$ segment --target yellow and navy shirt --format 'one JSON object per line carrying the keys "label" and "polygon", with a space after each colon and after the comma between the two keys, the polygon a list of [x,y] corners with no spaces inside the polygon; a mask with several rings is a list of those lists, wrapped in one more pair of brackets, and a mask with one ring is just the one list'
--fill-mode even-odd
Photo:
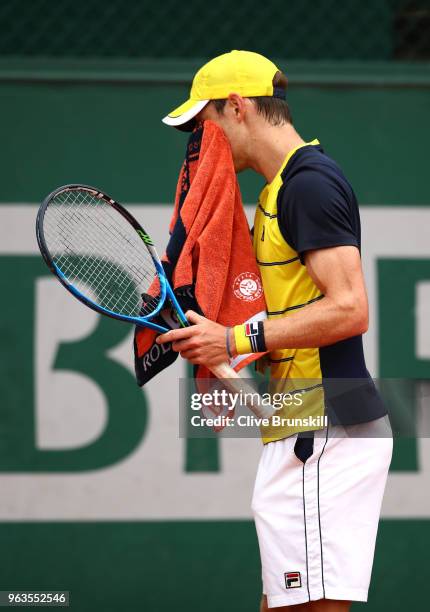
{"label": "yellow and navy shirt", "polygon": [[[354,192],[338,165],[325,154],[319,142],[315,140],[290,151],[272,182],[264,187],[260,195],[254,221],[253,244],[263,283],[269,319],[282,318],[324,297],[307,272],[304,258],[306,251],[337,246],[352,245],[360,249],[361,243],[359,208]],[[284,349],[272,351],[263,359],[270,367],[271,393],[300,393],[301,403],[289,402],[278,412],[289,425],[262,427],[263,442],[267,442],[284,438],[297,432],[316,429],[314,420],[306,424],[306,418],[328,416],[331,423],[347,425],[370,421],[386,414],[386,409],[366,368],[361,335],[319,348]],[[292,419],[301,419],[301,425],[290,424]]]}

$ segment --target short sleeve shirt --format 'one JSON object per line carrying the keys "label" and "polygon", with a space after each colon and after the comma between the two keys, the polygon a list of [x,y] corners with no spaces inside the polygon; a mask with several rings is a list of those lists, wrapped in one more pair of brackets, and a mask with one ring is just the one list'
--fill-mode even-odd
{"label": "short sleeve shirt", "polygon": [[278,221],[281,232],[285,239],[298,253],[303,264],[306,251],[323,248],[349,245],[356,246],[359,250],[361,241],[360,220],[357,200],[349,183],[336,163],[323,153],[321,145],[304,146],[298,150],[285,169],[283,175],[283,185],[278,194]]}

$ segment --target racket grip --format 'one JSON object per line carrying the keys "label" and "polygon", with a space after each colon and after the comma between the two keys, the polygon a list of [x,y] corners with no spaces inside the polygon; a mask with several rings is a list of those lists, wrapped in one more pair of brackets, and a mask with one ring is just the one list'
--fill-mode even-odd
{"label": "racket grip", "polygon": [[209,368],[216,378],[221,379],[230,391],[239,394],[242,390],[242,394],[246,394],[245,399],[246,406],[259,418],[269,418],[277,411],[272,405],[263,405],[260,397],[253,387],[244,380],[239,375],[227,362]]}

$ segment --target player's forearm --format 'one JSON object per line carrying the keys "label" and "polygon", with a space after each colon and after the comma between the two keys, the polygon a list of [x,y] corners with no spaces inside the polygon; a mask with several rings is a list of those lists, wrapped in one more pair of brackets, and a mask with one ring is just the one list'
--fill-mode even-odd
{"label": "player's forearm", "polygon": [[[335,300],[327,296],[322,299],[298,311],[283,317],[264,321],[264,338],[266,347],[268,351],[287,348],[307,348],[318,347],[332,344],[344,339],[363,333],[367,330],[368,320],[368,313],[367,300],[351,296]],[[230,339],[231,347],[234,354],[238,352],[235,341],[235,333],[231,330]]]}
{"label": "player's forearm", "polygon": [[335,300],[325,296],[323,299],[285,317],[264,321],[264,333],[267,350],[272,350],[286,348],[307,348],[325,346],[365,332],[367,328],[368,316],[366,303],[357,303],[352,299]]}

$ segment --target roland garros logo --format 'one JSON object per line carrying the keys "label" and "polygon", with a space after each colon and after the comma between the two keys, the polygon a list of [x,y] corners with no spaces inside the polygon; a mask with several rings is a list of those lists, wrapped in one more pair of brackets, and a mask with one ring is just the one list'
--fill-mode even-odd
{"label": "roland garros logo", "polygon": [[260,279],[255,273],[249,272],[244,272],[236,277],[233,284],[234,295],[239,299],[246,301],[254,301],[261,297],[263,291]]}

